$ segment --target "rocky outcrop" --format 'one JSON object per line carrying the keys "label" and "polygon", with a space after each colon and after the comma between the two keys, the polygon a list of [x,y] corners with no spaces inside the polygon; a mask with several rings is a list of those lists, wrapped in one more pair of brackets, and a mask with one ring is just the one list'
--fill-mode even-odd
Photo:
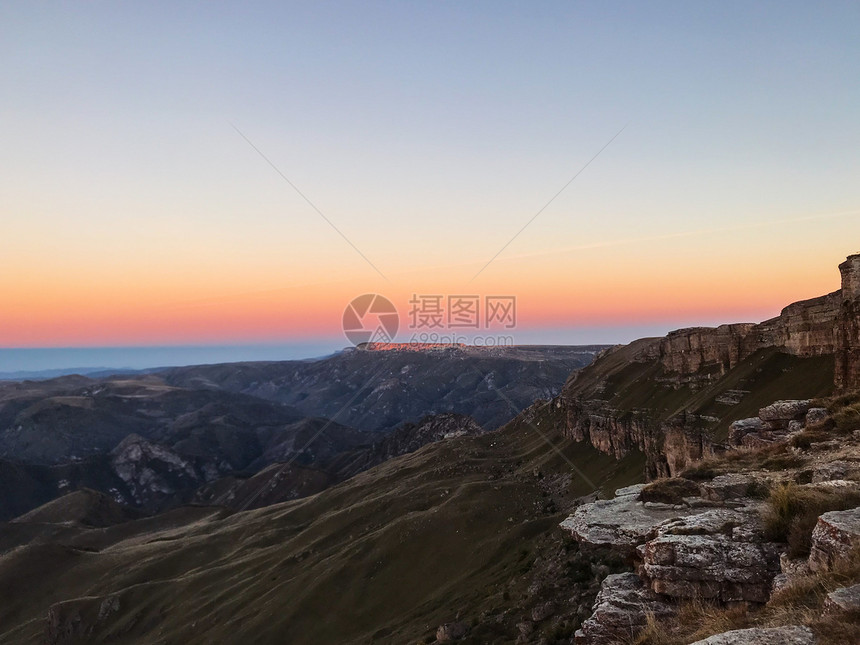
{"label": "rocky outcrop", "polygon": [[809,566],[812,571],[826,571],[849,561],[860,547],[860,507],[851,510],[827,512],[820,516],[812,534],[812,544],[809,559]]}
{"label": "rocky outcrop", "polygon": [[764,347],[778,347],[790,354],[807,357],[834,353],[836,348],[836,328],[838,313],[842,297],[841,291],[836,291],[827,295],[794,303],[784,308],[778,317],[756,325],[746,339],[746,351],[750,354]]}
{"label": "rocky outcrop", "polygon": [[635,555],[637,547],[656,535],[657,529],[662,522],[694,511],[665,506],[646,505],[640,498],[643,485],[637,485],[617,490],[614,498],[609,500],[601,500],[578,507],[570,516],[561,523],[561,528],[567,531],[585,548],[607,548],[625,556],[631,557]]}
{"label": "rocky outcrop", "polygon": [[618,411],[602,407],[599,402],[584,402],[562,396],[550,403],[562,411],[564,422],[564,432],[574,440],[588,442],[597,449],[620,459],[633,450],[640,450],[646,454],[646,474],[649,479],[676,475],[694,462],[716,453],[718,449],[707,428],[707,419],[694,414],[682,413],[660,423],[654,423],[646,410],[640,413]]}
{"label": "rocky outcrop", "polygon": [[692,464],[705,458],[713,456],[719,452],[721,447],[713,439],[712,433],[707,426],[708,418],[688,413],[682,413],[661,424],[660,431],[656,436],[656,441],[646,440],[645,444],[650,466],[650,478],[677,476]]}
{"label": "rocky outcrop", "polygon": [[860,255],[852,255],[839,267],[842,278],[842,301],[839,313],[837,340],[835,385],[840,390],[860,388]]}
{"label": "rocky outcrop", "polygon": [[713,328],[700,327],[677,330],[669,333],[660,343],[659,356],[661,364],[666,371],[682,374],[691,374],[710,369],[721,374],[735,366],[748,355],[748,350],[745,346],[745,340],[755,325],[751,323],[728,324]]}
{"label": "rocky outcrop", "polygon": [[561,410],[565,420],[565,433],[573,439],[580,442],[586,441],[602,452],[610,454],[620,460],[633,449],[643,447],[645,438],[650,432],[649,419],[644,415],[638,415],[634,413],[626,414],[603,408],[596,409],[586,402],[559,397],[554,401],[554,405]]}
{"label": "rocky outcrop", "polygon": [[123,481],[131,496],[131,503],[138,506],[155,507],[180,491],[190,491],[208,482],[213,481],[221,474],[215,464],[206,460],[183,457],[165,446],[149,441],[137,435],[132,434],[127,437],[111,452],[111,465],[118,477]]}
{"label": "rocky outcrop", "polygon": [[700,327],[677,330],[667,335],[660,344],[659,359],[665,371],[681,375],[697,375],[706,380],[723,374],[757,351],[771,347],[777,347],[789,354],[805,357],[836,353],[838,322],[843,298],[840,290],[827,295],[794,303],[784,308],[779,316],[758,324],[749,323],[729,324],[713,328]]}
{"label": "rocky outcrop", "polygon": [[726,603],[765,603],[769,598],[772,580],[779,571],[779,546],[763,540],[758,506],[751,504],[737,509],[717,508],[665,523],[659,527],[657,537],[638,548],[642,560],[641,573],[653,591],[674,598],[696,599],[701,598],[717,600]]}
{"label": "rocky outcrop", "polygon": [[586,645],[607,645],[622,642],[632,641],[646,626],[649,614],[658,620],[674,615],[678,609],[663,597],[650,590],[636,574],[631,573],[609,575],[605,578],[594,604],[592,614],[575,634],[575,643]]}
{"label": "rocky outcrop", "polygon": [[758,417],[739,420],[732,423],[729,430],[728,443],[730,447],[759,448],[786,441],[791,433],[804,429],[811,418],[813,423],[820,423],[828,417],[828,411],[823,408],[811,408],[810,400],[781,400],[760,409]]}
{"label": "rocky outcrop", "polygon": [[816,641],[813,632],[806,626],[787,626],[772,628],[758,628],[735,630],[716,635],[696,642],[691,645],[814,645]]}
{"label": "rocky outcrop", "polygon": [[741,446],[748,446],[752,443],[757,443],[761,437],[762,433],[766,432],[765,423],[758,417],[754,417],[735,421],[730,426],[728,440],[729,445],[738,447]]}
{"label": "rocky outcrop", "polygon": [[650,503],[642,501],[643,489],[642,485],[619,489],[615,498],[583,505],[560,524],[585,548],[607,548],[640,561],[639,572],[648,587],[653,591],[671,598],[708,598],[728,603],[739,602],[763,603],[768,599],[773,578],[780,570],[779,547],[764,540],[761,518],[761,503],[746,498],[753,483],[761,483],[748,476],[730,486],[717,486],[707,499],[695,494],[683,498],[683,504]]}
{"label": "rocky outcrop", "polygon": [[[634,639],[647,624],[649,613],[659,620],[672,615],[684,601],[702,599],[724,604],[760,605],[768,601],[775,576],[780,572],[780,546],[764,539],[762,515],[763,503],[750,498],[751,493],[767,484],[769,475],[732,473],[702,484],[678,479],[620,489],[615,498],[583,505],[560,525],[580,543],[582,549],[607,548],[632,558],[637,572],[606,577],[590,616],[575,637],[580,645],[600,645]],[[675,499],[681,503],[655,503],[642,500],[660,498]]]}
{"label": "rocky outcrop", "polygon": [[811,406],[810,400],[780,400],[759,410],[759,418],[766,423],[769,429],[779,429],[786,428],[791,420],[801,420],[805,418]]}
{"label": "rocky outcrop", "polygon": [[658,355],[661,365],[667,372],[682,375],[698,375],[706,379],[724,373],[760,349],[775,347],[789,354],[805,357],[821,355],[836,355],[836,367],[835,382],[838,389],[860,388],[860,254],[851,256],[839,266],[842,286],[840,290],[823,296],[794,303],[784,308],[778,317],[756,324],[746,323],[723,325],[713,328],[691,328],[673,331],[660,342]]}
{"label": "rocky outcrop", "polygon": [[[747,323],[677,330],[660,339],[645,339],[601,353],[594,363],[569,379],[562,394],[550,403],[562,411],[561,430],[576,441],[586,441],[599,450],[620,459],[635,449],[646,454],[646,475],[649,479],[677,475],[696,461],[721,452],[724,447],[712,437],[710,430],[719,421],[718,417],[695,415],[707,401],[691,403],[692,411],[674,412],[683,409],[684,398],[661,392],[652,399],[643,395],[644,387],[695,390],[710,385],[758,351],[774,347],[784,353],[805,358],[836,354],[835,384],[839,387],[860,387],[860,254],[841,265],[843,289],[824,296],[790,304],[776,318],[757,324]],[[826,418],[826,410],[817,409],[809,419],[810,401],[782,401],[761,410],[758,418],[739,421],[731,430],[729,444],[736,447],[761,447],[786,440],[789,434]],[[716,391],[714,401],[718,405],[738,405],[751,391],[736,388]],[[810,387],[809,396],[817,395],[821,387]],[[829,369],[826,362],[818,361],[816,369]]]}

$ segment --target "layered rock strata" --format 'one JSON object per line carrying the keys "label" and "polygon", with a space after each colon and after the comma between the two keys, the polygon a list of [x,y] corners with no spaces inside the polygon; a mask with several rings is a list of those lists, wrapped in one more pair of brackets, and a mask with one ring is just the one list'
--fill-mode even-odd
{"label": "layered rock strata", "polygon": [[656,355],[665,371],[680,375],[699,375],[707,377],[724,373],[758,350],[775,347],[789,354],[804,357],[823,355],[836,355],[835,385],[841,390],[860,387],[860,254],[850,256],[839,267],[841,278],[841,289],[829,294],[787,305],[777,317],[758,324],[744,323],[722,325],[714,328],[703,327],[683,329],[672,332],[660,341]]}
{"label": "layered rock strata", "polygon": [[728,604],[737,603],[761,604],[768,600],[773,579],[780,571],[779,547],[766,541],[762,535],[761,503],[747,497],[751,483],[762,483],[748,476],[737,481],[715,481],[676,505],[642,501],[643,485],[618,490],[613,500],[603,500],[581,506],[560,525],[586,549],[607,549],[623,555],[636,563],[637,572],[606,577],[593,608],[593,613],[576,636],[577,643],[602,645],[633,637],[646,625],[649,613],[657,618],[671,616],[683,600],[703,598]]}

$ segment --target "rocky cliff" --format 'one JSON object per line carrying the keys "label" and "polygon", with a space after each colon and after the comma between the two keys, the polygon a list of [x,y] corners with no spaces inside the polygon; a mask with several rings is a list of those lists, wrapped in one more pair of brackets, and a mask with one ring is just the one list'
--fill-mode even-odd
{"label": "rocky cliff", "polygon": [[646,455],[646,477],[653,478],[675,475],[695,461],[723,450],[732,417],[752,416],[773,399],[773,393],[802,400],[828,395],[833,391],[860,387],[860,255],[852,255],[840,267],[843,288],[828,295],[787,305],[777,317],[757,324],[743,323],[677,330],[660,339],[646,339],[602,353],[591,365],[572,376],[561,395],[552,402],[568,437],[591,443],[596,449],[619,458],[637,449]]}
{"label": "rocky cliff", "polygon": [[827,295],[794,303],[784,308],[779,316],[758,324],[744,323],[722,325],[715,328],[692,328],[673,331],[659,343],[659,359],[666,372],[682,375],[695,375],[705,380],[724,374],[745,359],[761,349],[774,347],[792,355],[804,357],[835,354],[839,345],[840,314],[844,298],[842,290]]}
{"label": "rocky cliff", "polygon": [[842,300],[839,313],[838,324],[835,380],[837,388],[841,390],[854,389],[860,387],[860,255],[852,255],[839,267],[842,278]]}
{"label": "rocky cliff", "polygon": [[758,324],[746,323],[722,325],[715,328],[693,328],[674,331],[659,342],[658,356],[661,364],[667,372],[682,375],[697,375],[707,378],[717,374],[722,374],[759,350],[774,347],[792,355],[804,357],[836,354],[841,364],[836,378],[838,387],[856,387],[860,380],[860,283],[860,254],[850,256],[840,267],[842,285],[840,290],[819,297],[790,304],[776,317]]}

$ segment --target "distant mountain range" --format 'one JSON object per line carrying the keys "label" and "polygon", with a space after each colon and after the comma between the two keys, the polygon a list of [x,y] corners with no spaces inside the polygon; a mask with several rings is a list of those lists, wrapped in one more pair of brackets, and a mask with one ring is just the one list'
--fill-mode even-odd
{"label": "distant mountain range", "polygon": [[69,375],[80,375],[89,376],[95,378],[112,375],[140,373],[146,371],[158,371],[152,370],[116,369],[105,367],[80,367],[76,368],[65,368],[27,371],[29,370],[0,372],[0,381],[46,380]]}
{"label": "distant mountain range", "polygon": [[244,363],[178,368],[165,371],[161,375],[167,384],[186,388],[218,390],[244,394],[289,405],[306,415],[328,418],[364,431],[387,431],[406,421],[415,421],[429,414],[452,412],[469,415],[486,429],[496,429],[536,399],[550,398],[556,394],[571,372],[586,365],[608,346],[530,346],[487,348],[458,346],[424,349],[404,344],[396,349],[369,350],[355,349],[342,352],[324,360]]}
{"label": "distant mountain range", "polygon": [[[231,496],[243,496],[248,478],[261,471],[278,474],[278,482],[262,500],[283,500],[312,493],[383,461],[446,435],[473,434],[500,426],[536,399],[557,395],[570,372],[590,362],[601,347],[448,348],[444,350],[390,351],[351,350],[321,360],[211,365],[106,376],[69,375],[45,380],[0,383],[0,482],[8,493],[0,503],[0,518],[11,518],[68,492],[84,488],[100,491],[119,503],[154,512],[194,500],[230,505]],[[266,469],[275,464],[288,464],[275,471]]]}

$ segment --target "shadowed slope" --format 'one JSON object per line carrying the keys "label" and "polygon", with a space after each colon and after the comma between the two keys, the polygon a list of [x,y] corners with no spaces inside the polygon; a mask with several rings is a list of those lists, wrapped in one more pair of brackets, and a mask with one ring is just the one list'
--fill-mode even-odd
{"label": "shadowed slope", "polygon": [[[528,612],[527,573],[539,548],[575,497],[591,492],[591,486],[574,474],[562,456],[526,425],[517,421],[500,432],[443,441],[388,462],[310,498],[233,515],[178,509],[171,527],[158,524],[167,518],[152,518],[101,530],[82,530],[58,543],[31,545],[8,551],[0,559],[0,619],[2,643],[40,643],[52,604],[86,598],[55,607],[51,618],[58,625],[74,624],[85,631],[65,642],[151,643],[154,634],[166,642],[211,643],[407,642],[430,635],[438,624],[460,615],[469,619],[503,604],[503,594],[521,597]],[[611,489],[635,480],[642,466],[635,456],[620,463],[583,445],[571,444],[546,428],[565,456],[582,467],[588,478]],[[516,616],[512,615],[498,627],[514,638]],[[29,579],[26,589],[15,589],[24,571]],[[179,511],[190,515],[184,523]]]}

